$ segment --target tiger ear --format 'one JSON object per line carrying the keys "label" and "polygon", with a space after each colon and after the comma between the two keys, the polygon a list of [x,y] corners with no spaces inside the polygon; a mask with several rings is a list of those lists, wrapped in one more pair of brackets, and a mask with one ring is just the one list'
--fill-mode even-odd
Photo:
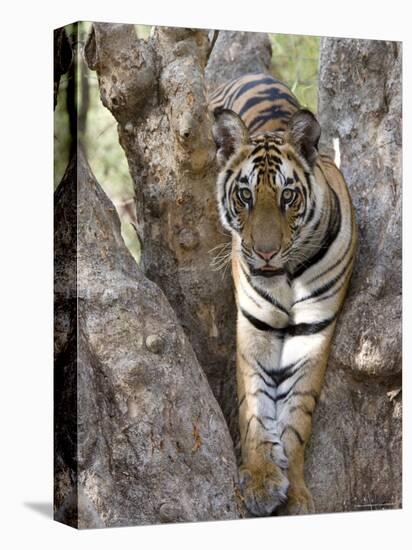
{"label": "tiger ear", "polygon": [[309,110],[303,109],[294,113],[289,121],[286,133],[287,141],[292,144],[299,153],[306,159],[310,166],[313,166],[317,156],[318,143],[321,133],[320,125],[314,115]]}
{"label": "tiger ear", "polygon": [[234,112],[228,109],[223,109],[219,108],[214,111],[215,122],[212,131],[217,150],[217,159],[220,166],[224,165],[226,162],[240,147],[249,143],[249,133],[242,119]]}

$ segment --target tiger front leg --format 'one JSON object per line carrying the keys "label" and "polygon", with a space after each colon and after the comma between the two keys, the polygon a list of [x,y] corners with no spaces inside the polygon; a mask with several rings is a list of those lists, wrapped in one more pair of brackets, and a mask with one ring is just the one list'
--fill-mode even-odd
{"label": "tiger front leg", "polygon": [[268,375],[259,367],[259,363],[247,356],[238,349],[237,358],[237,366],[239,413],[242,459],[242,465],[239,472],[240,484],[246,507],[253,515],[262,516],[270,515],[277,507],[286,501],[289,483],[286,474],[288,464],[276,423],[275,385]]}
{"label": "tiger front leg", "polygon": [[[287,502],[282,512],[286,512],[289,515],[296,515],[314,513],[315,509],[312,496],[306,485],[304,477],[304,454],[306,444],[310,436],[311,426],[311,421],[309,415],[313,413],[309,398],[294,406],[302,406],[301,410],[295,409],[291,414],[290,412],[285,420],[286,426],[282,429],[281,436],[289,462],[288,477],[290,481]],[[293,428],[293,424],[300,426],[299,428]],[[307,413],[302,410],[308,411]]]}
{"label": "tiger front leg", "polygon": [[[277,416],[280,435],[288,461],[288,469],[289,487],[287,504],[280,511],[292,515],[314,513],[315,509],[313,500],[304,478],[304,462],[306,445],[310,437],[312,428],[312,418],[323,383],[329,349],[329,337],[332,331],[328,331],[328,334],[292,338],[285,342],[283,358],[289,356],[287,363],[292,374],[282,381],[277,390]],[[296,358],[296,350],[306,350],[297,360]],[[295,361],[291,362],[290,357],[295,357]]]}

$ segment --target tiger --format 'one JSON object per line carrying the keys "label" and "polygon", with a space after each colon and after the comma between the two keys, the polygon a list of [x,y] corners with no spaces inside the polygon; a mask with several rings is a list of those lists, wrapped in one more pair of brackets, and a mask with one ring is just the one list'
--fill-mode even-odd
{"label": "tiger", "polygon": [[355,259],[357,236],[354,209],[344,177],[332,159],[318,151],[321,128],[314,114],[301,106],[289,88],[270,75],[250,73],[219,87],[210,96],[210,108],[214,116],[213,130],[219,173],[217,180],[217,203],[222,225],[232,235],[231,262],[237,310],[236,341],[236,369],[241,455],[239,483],[243,500],[251,516],[315,513],[314,501],[304,479],[305,449],[311,434],[313,414],[319,399],[337,319],[346,295]]}

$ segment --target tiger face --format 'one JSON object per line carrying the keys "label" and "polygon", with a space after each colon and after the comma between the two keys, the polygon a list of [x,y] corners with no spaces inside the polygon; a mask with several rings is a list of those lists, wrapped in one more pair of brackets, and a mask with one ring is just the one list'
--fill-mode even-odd
{"label": "tiger face", "polygon": [[318,198],[313,183],[312,171],[317,155],[317,146],[320,135],[320,126],[311,112],[304,110],[297,111],[290,120],[286,131],[272,132],[250,138],[246,127],[238,115],[231,111],[223,110],[215,114],[214,136],[217,147],[218,162],[223,168],[218,179],[218,202],[222,224],[233,234],[242,258],[253,276],[271,277],[289,271],[292,264],[299,262],[302,257],[302,246],[307,246],[308,232],[304,230],[313,217],[315,205]]}

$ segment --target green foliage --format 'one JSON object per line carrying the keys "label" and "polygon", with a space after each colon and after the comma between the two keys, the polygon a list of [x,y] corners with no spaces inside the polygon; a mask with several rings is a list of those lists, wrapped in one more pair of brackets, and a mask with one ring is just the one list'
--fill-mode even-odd
{"label": "green foliage", "polygon": [[58,100],[54,113],[54,188],[55,190],[63,177],[64,173],[69,161],[70,134],[69,131],[69,119],[66,106],[67,86],[67,77],[65,74],[60,81]]}
{"label": "green foliage", "polygon": [[270,34],[272,49],[272,75],[288,85],[303,106],[316,113],[317,109],[318,77],[318,73],[320,42],[320,38],[315,36]]}
{"label": "green foliage", "polygon": [[[100,97],[100,92],[96,73],[88,69],[84,63],[83,68],[89,90],[86,129],[83,139],[88,161],[97,180],[117,208],[121,221],[121,232],[126,245],[134,258],[139,262],[140,256],[140,245],[135,230],[131,224],[132,220],[122,209],[122,204],[128,201],[134,197],[134,189],[125,154],[119,142],[117,127],[117,123],[110,111],[103,106]],[[86,35],[89,29],[84,29]]]}
{"label": "green foliage", "polygon": [[126,158],[124,152],[119,143],[117,129],[117,123],[109,110],[105,108],[101,102],[96,74],[88,71],[87,76],[89,87],[89,104],[85,137],[85,145],[88,160],[97,179],[113,202],[124,200],[133,196],[133,186],[129,172]]}
{"label": "green foliage", "polygon": [[138,38],[140,38],[146,40],[148,39],[152,28],[151,26],[143,25],[135,25],[136,31]]}
{"label": "green foliage", "polygon": [[[85,42],[91,23],[79,23],[78,33],[79,45],[76,57],[79,62],[75,70],[78,81],[77,102],[77,110],[79,114],[78,129],[78,138],[85,150],[88,161],[97,180],[116,207],[120,214],[124,202],[134,197],[134,189],[125,154],[119,143],[116,121],[109,110],[105,108],[101,102],[97,76],[95,72],[89,70],[83,59],[82,46]],[[68,75],[64,75],[61,80],[57,104],[54,115],[54,183],[56,188],[61,180],[69,160],[70,135],[66,102],[67,92]],[[122,223],[121,229],[125,244],[138,262],[140,254],[140,248],[136,233],[130,222],[130,217],[120,215]],[[86,131],[81,131],[83,124]],[[80,119],[84,112],[84,120]],[[72,29],[67,27],[69,34]]]}

